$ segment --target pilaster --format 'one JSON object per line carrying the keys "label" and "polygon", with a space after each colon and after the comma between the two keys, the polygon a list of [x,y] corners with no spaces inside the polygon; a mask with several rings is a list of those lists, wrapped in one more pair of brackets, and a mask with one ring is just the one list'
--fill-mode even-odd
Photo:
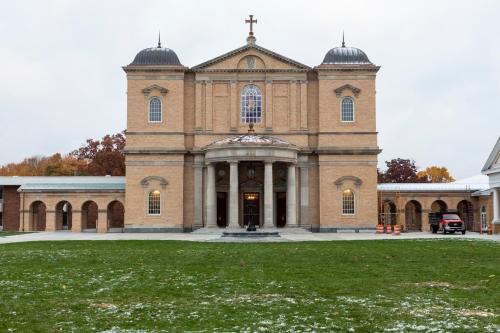
{"label": "pilaster", "polygon": [[81,232],[82,230],[82,211],[80,210],[72,210],[72,226],[71,231],[74,232]]}
{"label": "pilaster", "polygon": [[97,225],[97,233],[106,233],[108,230],[108,222],[107,209],[99,209],[98,212],[98,218],[96,223]]}
{"label": "pilaster", "polygon": [[306,80],[302,80],[301,82],[300,80],[300,128],[304,130],[308,128],[308,120],[307,99],[307,82]]}
{"label": "pilaster", "polygon": [[265,83],[265,108],[264,112],[265,116],[265,130],[272,131],[273,123],[273,85],[272,80],[266,80]]}
{"label": "pilaster", "polygon": [[289,84],[290,96],[289,104],[290,116],[290,121],[289,125],[291,130],[297,129],[297,84],[295,80],[291,80]]}
{"label": "pilaster", "polygon": [[195,83],[195,130],[202,130],[202,95],[203,81],[196,80]]}
{"label": "pilaster", "polygon": [[205,83],[206,89],[205,117],[206,121],[205,128],[208,132],[209,131],[213,130],[213,86],[212,81],[206,81],[206,85]]}
{"label": "pilaster", "polygon": [[202,209],[203,205],[202,199],[203,201],[203,166],[204,156],[200,155],[195,155],[194,160],[194,166],[193,164],[194,170],[194,222],[193,226],[199,228],[203,227],[203,213]]}
{"label": "pilaster", "polygon": [[47,208],[46,213],[46,224],[45,231],[56,231],[57,229],[56,227],[57,223],[56,219],[57,215],[55,210],[48,210]]}
{"label": "pilaster", "polygon": [[238,105],[237,101],[238,101],[237,81],[235,80],[231,80],[230,83],[230,131],[237,131],[239,118]]}

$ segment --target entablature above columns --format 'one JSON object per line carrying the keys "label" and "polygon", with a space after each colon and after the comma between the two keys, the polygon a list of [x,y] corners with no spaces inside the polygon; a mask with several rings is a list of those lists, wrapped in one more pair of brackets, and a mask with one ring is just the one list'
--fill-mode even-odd
{"label": "entablature above columns", "polygon": [[283,82],[288,82],[292,81],[298,83],[308,83],[307,77],[307,73],[291,73],[275,74],[271,75],[268,73],[231,73],[227,74],[215,73],[197,73],[194,80],[195,84],[201,84],[209,82],[213,82],[240,83],[253,83],[254,81],[261,82],[272,83],[276,81]]}
{"label": "entablature above columns", "polygon": [[206,163],[240,161],[252,161],[275,162],[297,163],[298,157],[298,149],[296,148],[285,147],[251,146],[233,146],[229,147],[206,148],[205,161]]}

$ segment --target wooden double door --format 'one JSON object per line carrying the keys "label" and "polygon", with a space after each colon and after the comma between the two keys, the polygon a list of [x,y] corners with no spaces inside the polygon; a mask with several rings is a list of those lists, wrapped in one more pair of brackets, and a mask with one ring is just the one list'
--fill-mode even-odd
{"label": "wooden double door", "polygon": [[[259,192],[243,192],[243,225],[248,226],[251,221],[257,226],[259,226],[261,221],[261,196]],[[221,228],[227,227],[228,223],[228,192],[217,192],[217,226]],[[276,227],[286,227],[286,192],[275,192],[275,205]]]}

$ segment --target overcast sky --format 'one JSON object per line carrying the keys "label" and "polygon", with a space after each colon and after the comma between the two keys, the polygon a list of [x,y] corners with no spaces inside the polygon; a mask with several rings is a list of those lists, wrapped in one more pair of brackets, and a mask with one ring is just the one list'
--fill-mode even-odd
{"label": "overcast sky", "polygon": [[27,156],[69,152],[90,137],[97,138],[126,128],[126,79],[121,67],[130,63],[139,50],[156,45],[158,30],[161,30],[163,46],[174,49],[183,64],[190,67],[245,44],[248,28],[243,21],[250,12],[259,20],[255,28],[257,44],[310,66],[319,65],[328,49],[340,45],[342,30],[345,30],[347,45],[362,48],[373,63],[382,66],[377,78],[377,125],[382,153],[379,157],[379,165],[393,157],[414,158],[420,168],[433,164],[447,166],[456,179],[478,174],[500,133],[500,1],[352,1],[258,1],[177,1],[14,1],[0,0],[0,164],[21,160]]}

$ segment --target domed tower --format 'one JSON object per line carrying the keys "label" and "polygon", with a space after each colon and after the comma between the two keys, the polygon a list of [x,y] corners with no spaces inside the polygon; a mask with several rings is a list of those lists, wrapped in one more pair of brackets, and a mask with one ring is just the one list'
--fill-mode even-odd
{"label": "domed tower", "polygon": [[[171,49],[162,47],[159,38],[157,46],[141,50],[129,65],[123,67],[127,77],[127,141],[125,150],[126,158],[126,205],[125,226],[132,230],[140,228],[144,225],[161,226],[168,220],[171,226],[182,228],[183,224],[182,210],[178,215],[166,216],[167,212],[175,212],[176,208],[183,206],[183,184],[182,180],[184,171],[184,103],[185,87],[184,82],[187,68],[182,65],[176,53]],[[148,196],[153,196],[156,207],[146,207]]]}
{"label": "domed tower", "polygon": [[129,66],[183,66],[180,62],[176,53],[172,50],[168,48],[161,47],[161,43],[158,41],[158,46],[144,49],[138,53],[135,57],[133,61]]}
{"label": "domed tower", "polygon": [[[326,54],[321,64],[315,67],[318,78],[318,155],[320,192],[323,197],[334,195],[342,200],[321,200],[322,216],[344,226],[352,224],[357,227],[371,227],[377,222],[377,175],[376,170],[377,156],[380,152],[377,144],[375,90],[376,75],[380,67],[373,64],[364,51],[354,47],[347,46],[343,38],[341,46],[332,48]],[[337,204],[345,199],[351,200],[352,214]],[[332,194],[332,179],[336,190]]]}

